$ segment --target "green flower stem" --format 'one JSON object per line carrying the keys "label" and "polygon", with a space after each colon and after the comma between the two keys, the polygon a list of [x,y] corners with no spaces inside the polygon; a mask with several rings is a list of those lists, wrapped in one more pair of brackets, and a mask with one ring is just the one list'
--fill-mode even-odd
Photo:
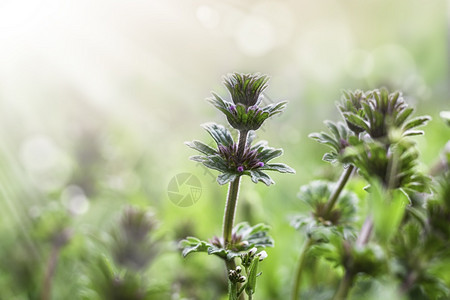
{"label": "green flower stem", "polygon": [[[226,249],[231,241],[232,234],[232,230],[234,223],[235,214],[236,210],[241,176],[238,176],[236,179],[230,182],[229,187],[226,205],[225,208],[223,226],[223,235],[224,245]],[[244,151],[247,140],[248,131],[239,131],[238,156],[242,156]]]}
{"label": "green flower stem", "polygon": [[354,279],[354,275],[348,271],[347,270],[343,278],[336,293],[333,298],[333,300],[343,300],[347,299],[347,296],[353,284]]}
{"label": "green flower stem", "polygon": [[237,294],[237,296],[243,298],[240,296],[243,296],[243,293],[246,286],[244,283],[240,288]]}
{"label": "green flower stem", "polygon": [[302,275],[306,259],[306,254],[309,249],[313,244],[313,240],[310,238],[308,238],[303,248],[300,256],[298,262],[296,274],[294,281],[293,291],[292,294],[292,300],[297,300],[298,298],[301,279],[301,275]]}
{"label": "green flower stem", "polygon": [[[328,215],[331,211],[335,205],[338,199],[340,194],[348,181],[352,173],[355,168],[353,165],[349,165],[347,169],[345,169],[340,178],[335,189],[328,200],[326,206],[326,215]],[[299,295],[301,276],[303,272],[304,268],[304,263],[306,258],[306,254],[309,249],[313,244],[313,239],[312,241],[309,237],[302,250],[298,263],[296,275],[294,282],[292,296],[291,300],[297,300]]]}
{"label": "green flower stem", "polygon": [[349,165],[347,169],[343,172],[337,184],[337,186],[333,193],[331,195],[327,202],[326,207],[325,215],[327,215],[331,212],[339,197],[339,196],[347,182],[351,175],[354,169],[354,165]]}
{"label": "green flower stem", "polygon": [[238,300],[237,292],[238,288],[237,283],[233,282],[229,280],[229,300]]}
{"label": "green flower stem", "polygon": [[242,157],[242,156],[244,152],[247,141],[248,131],[246,130],[242,130],[240,131],[239,132],[238,148],[237,155],[238,157]]}
{"label": "green flower stem", "polygon": [[356,242],[356,245],[361,246],[359,247],[366,245],[370,239],[371,234],[373,230],[374,223],[373,222],[373,217],[372,219],[371,215],[368,215],[362,227],[359,235]]}
{"label": "green flower stem", "polygon": [[[232,237],[232,232],[237,205],[238,196],[239,192],[240,180],[241,176],[239,176],[231,182],[230,182],[228,191],[227,200],[225,207],[223,226],[223,235],[224,247],[227,248],[229,247]],[[247,141],[248,131],[239,131],[238,150],[238,156],[242,156],[244,152]],[[236,265],[234,259],[229,260],[225,260],[227,271],[227,275],[230,270],[236,269]],[[235,292],[230,290],[230,295]],[[238,287],[235,289],[239,289],[239,285],[235,285]]]}
{"label": "green flower stem", "polygon": [[[345,300],[353,284],[354,278],[355,277],[351,270],[346,270],[346,272],[334,297],[333,300]],[[361,247],[367,244],[370,239],[371,234],[373,230],[373,219],[370,214],[366,219],[362,227],[359,235],[356,242],[357,246]]]}
{"label": "green flower stem", "polygon": [[224,216],[223,227],[223,235],[224,245],[227,249],[231,241],[232,235],[232,230],[234,223],[235,214],[236,210],[238,197],[240,182],[240,176],[239,176],[229,184],[228,194],[227,199]]}

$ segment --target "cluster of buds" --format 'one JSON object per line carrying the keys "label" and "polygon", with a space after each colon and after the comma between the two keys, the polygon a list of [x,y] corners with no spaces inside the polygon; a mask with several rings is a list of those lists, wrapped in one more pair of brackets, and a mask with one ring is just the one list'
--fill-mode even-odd
{"label": "cluster of buds", "polygon": [[269,79],[267,76],[258,74],[242,74],[236,73],[230,75],[225,78],[224,83],[226,87],[230,93],[233,103],[237,105],[242,105],[245,107],[249,107],[257,105],[260,103],[263,91],[267,88],[267,83]]}
{"label": "cluster of buds", "polygon": [[[237,234],[233,233],[231,237],[231,240],[227,247],[230,250],[238,252],[239,251],[245,251],[249,246],[249,242],[246,240],[241,240],[243,239],[242,235]],[[223,238],[220,238],[216,236],[214,236],[210,241],[211,244],[219,248],[225,248],[223,241]]]}
{"label": "cluster of buds", "polygon": [[252,262],[255,258],[259,260],[260,261],[262,261],[268,256],[265,250],[263,250],[258,253],[257,254],[258,249],[255,247],[254,247],[247,252],[241,255],[241,257],[242,265],[247,268],[251,265]]}
{"label": "cluster of buds", "polygon": [[286,102],[281,102],[268,105],[264,107],[260,107],[263,97],[263,91],[267,88],[268,76],[257,74],[244,74],[234,73],[225,77],[224,83],[230,94],[231,98],[231,102],[224,100],[218,95],[214,93],[212,98],[207,100],[224,114],[232,127],[238,130],[246,131],[259,129],[266,119],[283,111],[286,106]]}
{"label": "cluster of buds", "polygon": [[345,93],[341,103],[338,106],[348,126],[353,132],[357,134],[365,132],[373,139],[378,140],[384,140],[388,145],[390,142],[390,136],[392,131],[399,131],[400,137],[405,136],[420,135],[424,132],[412,129],[425,125],[431,118],[427,116],[409,118],[413,112],[413,108],[409,107],[402,96],[400,92],[389,93],[386,89],[380,89],[367,92],[358,91],[351,93]]}
{"label": "cluster of buds", "polygon": [[218,145],[218,152],[228,164],[229,168],[236,171],[240,173],[244,172],[246,170],[251,170],[262,167],[264,166],[264,162],[260,161],[258,157],[258,152],[255,150],[251,150],[250,148],[246,147],[242,155],[238,155],[238,147],[235,143],[228,146]]}
{"label": "cluster of buds", "polygon": [[242,268],[239,266],[237,266],[235,270],[230,270],[228,276],[229,280],[233,283],[243,283],[246,281],[246,277],[242,275],[241,276]]}

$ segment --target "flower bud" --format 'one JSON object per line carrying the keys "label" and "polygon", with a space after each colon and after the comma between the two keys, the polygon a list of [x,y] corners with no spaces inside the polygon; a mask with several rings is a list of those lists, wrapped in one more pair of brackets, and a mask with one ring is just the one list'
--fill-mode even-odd
{"label": "flower bud", "polygon": [[250,255],[248,256],[254,256],[256,254],[257,250],[256,246],[255,248],[254,246],[253,248],[249,250],[248,254]]}
{"label": "flower bud", "polygon": [[261,261],[265,259],[268,255],[266,252],[267,251],[262,250],[264,251],[262,251],[255,256],[259,258],[259,261]]}

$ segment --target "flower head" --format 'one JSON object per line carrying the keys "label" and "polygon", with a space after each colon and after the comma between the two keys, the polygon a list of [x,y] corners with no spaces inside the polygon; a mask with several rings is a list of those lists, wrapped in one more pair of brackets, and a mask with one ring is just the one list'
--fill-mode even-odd
{"label": "flower head", "polygon": [[259,106],[263,98],[262,93],[267,86],[268,77],[264,75],[254,74],[242,74],[236,73],[228,75],[223,82],[229,91],[231,98],[231,102],[223,100],[219,95],[213,93],[213,97],[207,100],[219,110],[225,114],[229,123],[233,128],[246,131],[259,129],[265,120],[274,115],[282,112],[286,106],[286,102],[281,102],[268,105],[264,107]]}
{"label": "flower head", "polygon": [[[399,135],[404,136],[420,135],[424,133],[413,128],[425,125],[431,118],[427,116],[423,116],[409,119],[413,111],[404,100],[400,92],[389,93],[386,89],[379,89],[367,92],[357,91],[353,93],[348,92],[340,105],[338,105],[347,124],[351,130],[358,134],[359,133],[365,132],[373,139],[383,140],[387,144],[394,142],[390,137]],[[397,130],[400,134],[391,134]]]}
{"label": "flower head", "polygon": [[224,79],[224,83],[230,94],[233,102],[236,105],[240,104],[247,107],[258,105],[261,100],[262,93],[267,87],[267,83],[269,79],[266,75],[254,74],[246,74],[234,73],[229,75]]}
{"label": "flower head", "polygon": [[273,180],[263,171],[277,171],[283,173],[296,173],[293,169],[286,165],[281,163],[269,163],[269,161],[283,154],[282,149],[275,149],[267,146],[267,142],[259,142],[252,146],[250,138],[242,153],[238,153],[238,146],[234,141],[229,131],[223,126],[212,123],[207,123],[202,126],[208,131],[215,141],[217,145],[216,149],[209,146],[198,141],[189,142],[185,143],[190,147],[204,154],[191,157],[192,160],[197,161],[209,168],[222,172],[218,178],[218,183],[223,184],[230,182],[239,176],[244,175],[250,176],[253,182],[257,183],[259,181],[263,182],[267,185],[273,184]]}

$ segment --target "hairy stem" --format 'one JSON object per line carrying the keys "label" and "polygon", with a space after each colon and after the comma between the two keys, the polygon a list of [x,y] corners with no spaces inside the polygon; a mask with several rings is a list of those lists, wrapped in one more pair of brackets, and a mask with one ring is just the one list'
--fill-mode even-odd
{"label": "hairy stem", "polygon": [[354,169],[354,165],[349,165],[347,169],[345,169],[338,181],[336,189],[333,192],[327,202],[326,207],[325,214],[328,215],[334,207],[339,197],[339,196],[350,177]]}
{"label": "hairy stem", "polygon": [[301,279],[301,275],[302,275],[306,259],[306,254],[309,249],[313,244],[312,238],[308,238],[305,244],[304,245],[300,256],[298,262],[296,274],[294,281],[292,296],[291,300],[297,300],[298,298]]}
{"label": "hairy stem", "polygon": [[[232,234],[232,230],[234,223],[235,214],[236,210],[238,197],[240,182],[240,175],[236,179],[229,183],[229,187],[225,209],[224,215],[223,228],[223,235],[224,245],[226,249],[228,247],[231,240]],[[247,140],[248,131],[239,131],[238,156],[242,156],[244,152]]]}
{"label": "hairy stem", "polygon": [[[223,226],[223,239],[225,249],[229,248],[232,237],[232,233],[237,205],[239,191],[240,181],[241,176],[239,176],[231,182],[230,181],[228,192],[224,215]],[[244,152],[247,141],[248,131],[239,131],[238,148],[238,156],[242,157]],[[228,276],[229,271],[236,269],[236,265],[234,259],[229,260],[225,260],[227,271]],[[238,290],[240,286],[239,284],[236,284],[236,290]],[[230,293],[234,292],[234,288],[232,292],[230,289]],[[232,297],[231,294],[228,296]]]}
{"label": "hairy stem", "polygon": [[238,300],[238,290],[237,283],[231,282],[229,279],[229,300]]}
{"label": "hairy stem", "polygon": [[333,298],[333,300],[344,300],[346,299],[354,280],[354,275],[348,271],[346,271],[343,279],[342,279],[338,289],[336,293]]}
{"label": "hairy stem", "polygon": [[241,130],[243,131],[239,131],[238,143],[238,147],[237,156],[241,158],[244,152],[247,141],[248,131],[246,130]]}
{"label": "hairy stem", "polygon": [[223,226],[223,235],[224,245],[227,249],[231,241],[232,235],[232,230],[234,223],[235,214],[236,210],[238,197],[240,181],[240,176],[228,184],[229,186],[227,200],[225,208]]}

